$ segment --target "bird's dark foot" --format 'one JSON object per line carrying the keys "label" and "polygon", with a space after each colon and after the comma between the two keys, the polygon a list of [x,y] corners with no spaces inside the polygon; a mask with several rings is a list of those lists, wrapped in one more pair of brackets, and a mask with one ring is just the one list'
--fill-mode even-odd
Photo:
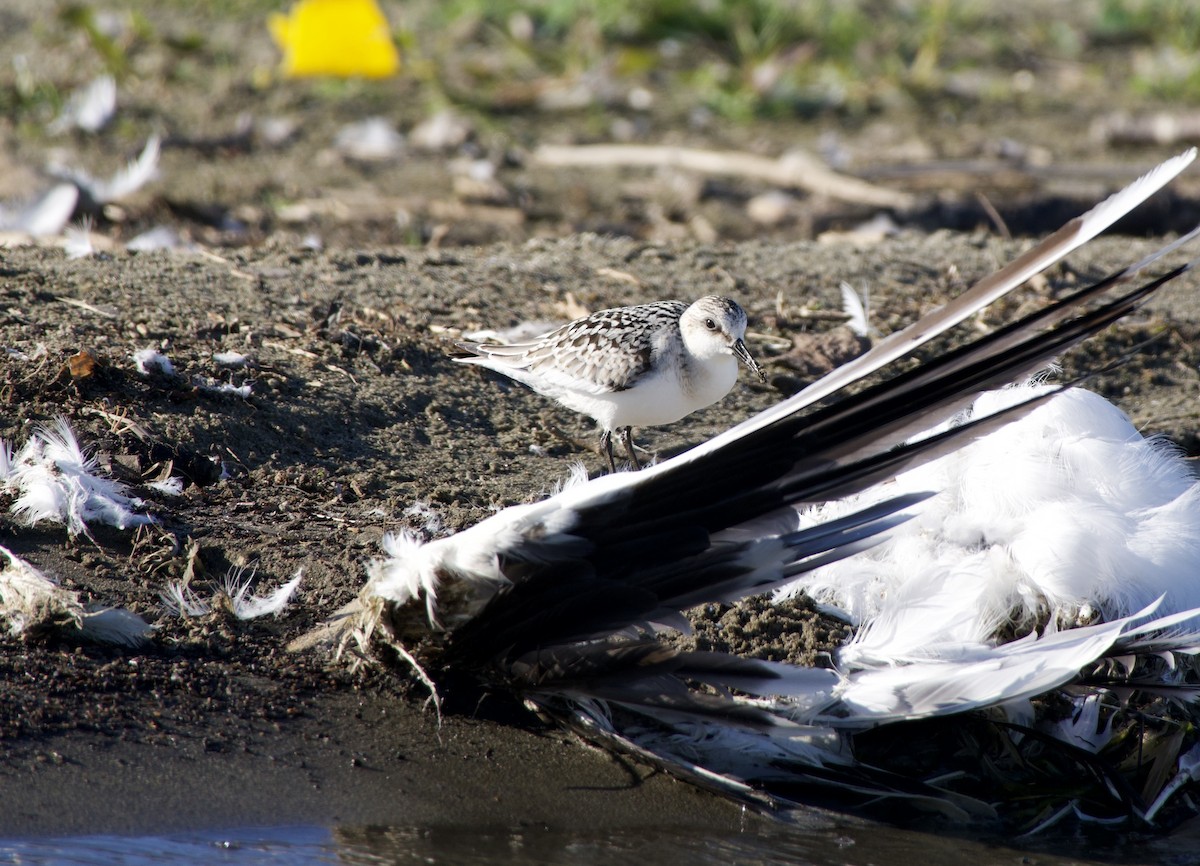
{"label": "bird's dark foot", "polygon": [[612,435],[610,430],[604,430],[601,434],[600,442],[601,448],[601,452],[607,459],[609,472],[615,474],[616,470],[612,447]]}
{"label": "bird's dark foot", "polygon": [[[638,459],[632,438],[632,434],[631,427],[627,426],[619,431],[618,435],[619,439],[635,470],[640,470],[642,467]],[[610,451],[610,460],[611,458],[611,449]]]}

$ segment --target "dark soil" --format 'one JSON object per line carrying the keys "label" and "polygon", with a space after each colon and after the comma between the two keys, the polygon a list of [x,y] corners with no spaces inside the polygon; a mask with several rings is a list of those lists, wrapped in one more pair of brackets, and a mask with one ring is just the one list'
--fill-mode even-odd
{"label": "dark soil", "polygon": [[[116,254],[72,262],[53,249],[22,248],[3,251],[0,379],[5,408],[0,436],[20,445],[34,424],[64,414],[104,466],[147,500],[160,523],[132,534],[99,528],[93,541],[45,525],[27,530],[0,516],[3,543],[90,601],[126,606],[159,625],[151,644],[139,651],[8,641],[0,716],[9,784],[36,784],[48,804],[81,773],[103,788],[111,761],[135,774],[165,762],[193,774],[215,759],[222,772],[256,774],[264,763],[313,769],[318,786],[345,794],[300,808],[305,815],[359,815],[365,807],[341,774],[363,762],[385,773],[443,773],[447,741],[481,736],[480,751],[513,749],[513,761],[565,762],[564,786],[613,771],[595,753],[564,747],[500,695],[484,702],[506,725],[473,721],[479,696],[465,692],[442,729],[403,676],[369,669],[356,674],[315,654],[288,654],[283,645],[312,628],[358,592],[383,532],[406,526],[451,532],[548,489],[576,459],[599,471],[591,424],[498,377],[452,363],[446,352],[460,330],[563,317],[568,295],[591,308],[719,291],[737,298],[751,312],[750,345],[769,373],[771,385],[744,380],[724,402],[668,429],[646,431],[641,440],[660,455],[669,455],[780,399],[817,371],[798,371],[791,347],[816,345],[836,354],[853,345],[834,314],[838,281],[871,286],[874,321],[888,331],[1015,253],[1020,244],[946,233],[906,235],[862,249],[811,244],[663,245],[594,237],[438,252],[378,247],[369,252],[312,253],[277,243],[215,256],[197,253]],[[1142,346],[1133,360],[1089,384],[1118,400],[1148,430],[1162,431],[1196,453],[1197,310],[1191,285],[1167,289],[1138,320],[1120,325],[1067,362],[1070,369],[1097,368]],[[811,662],[840,639],[844,631],[801,609],[775,613],[757,604],[701,613],[700,643]],[[298,600],[279,621],[180,620],[163,612],[159,593],[191,568],[194,587],[204,589],[237,567],[254,569],[256,588],[271,589],[304,568]],[[149,804],[136,820],[101,797],[71,819],[6,798],[0,833],[156,825],[165,812]],[[1118,238],[1094,243],[1032,292],[1051,293],[1143,254],[1151,243]],[[161,348],[176,365],[176,377],[137,375],[130,355],[145,347]],[[176,471],[196,480],[176,499],[143,488],[173,456]],[[214,395],[195,384],[210,379],[252,385],[248,399]],[[697,800],[681,794],[663,801],[671,820],[694,821]],[[212,352],[232,349],[250,356],[249,368],[230,374],[213,363]],[[206,823],[226,814],[216,805],[171,813],[178,824]],[[99,361],[89,376],[71,377],[68,360],[85,349]],[[540,820],[529,800],[507,800],[508,818]],[[356,713],[388,715],[388,731],[360,729]],[[975,324],[986,328],[1021,308],[1020,297]],[[213,480],[202,458],[219,458],[229,478]],[[248,777],[237,804],[261,791]],[[372,732],[371,747],[353,745]]]}
{"label": "dark soil", "polygon": [[[42,190],[48,154],[104,175],[135,154],[152,130],[165,133],[160,179],[121,204],[89,212],[97,255],[70,261],[54,239],[0,249],[0,438],[20,446],[36,424],[64,415],[105,469],[147,500],[159,523],[132,534],[97,528],[94,541],[52,526],[18,527],[0,498],[0,542],[91,602],[128,607],[158,625],[151,643],[136,651],[6,638],[0,646],[0,835],[167,829],[284,822],[738,828],[739,810],[566,741],[503,696],[462,690],[442,724],[403,675],[283,649],[356,595],[383,533],[405,527],[446,534],[550,489],[577,459],[599,472],[591,425],[501,377],[453,363],[448,352],[463,332],[656,299],[730,295],[750,312],[749,346],[770,377],[766,385],[745,378],[723,402],[668,429],[643,431],[638,441],[665,458],[778,401],[864,347],[841,323],[840,281],[870,292],[872,325],[887,334],[1002,264],[1043,234],[1177,148],[1094,140],[1090,122],[1116,106],[1085,100],[1040,103],[1035,110],[923,107],[909,113],[689,127],[678,106],[637,117],[640,140],[777,155],[836,131],[852,173],[916,196],[914,208],[889,214],[901,230],[884,238],[819,236],[874,216],[874,210],[795,191],[787,214],[771,224],[747,219],[749,201],[769,188],[757,181],[621,169],[548,170],[530,157],[538,143],[600,141],[619,107],[578,114],[465,110],[473,132],[461,147],[375,164],[344,158],[331,145],[342,124],[380,113],[406,132],[430,113],[415,82],[255,82],[277,59],[256,24],[170,6],[145,10],[161,38],[130,52],[137,71],[121,81],[118,119],[96,136],[46,134],[55,104],[30,102],[0,121],[0,200]],[[1200,455],[1200,310],[1193,280],[1166,289],[1146,309],[1063,360],[1066,378],[1119,365],[1087,383],[1126,409],[1138,425]],[[1012,318],[1033,298],[1051,296],[1145,255],[1165,235],[1196,219],[1196,170],[1114,237],[1100,240],[965,327],[986,330]],[[697,612],[697,645],[814,663],[845,633],[802,606],[781,611],[754,603]],[[0,13],[0,57],[28,51],[32,78],[67,90],[96,73],[81,32],[42,17],[43,3],[23,0]],[[237,568],[253,570],[256,589],[269,590],[304,569],[297,599],[280,620],[181,619],[164,613],[159,593],[186,574],[201,591]],[[123,242],[154,225],[169,225],[193,246],[150,253],[124,252]],[[238,116],[294,121],[296,131],[279,142],[238,130]],[[131,354],[150,347],[170,356],[178,375],[138,375]],[[485,189],[458,181],[462,159],[492,163],[498,185]],[[172,499],[142,486],[166,473],[186,479],[184,495]],[[1046,161],[997,156],[1000,141],[1048,152]],[[169,47],[199,30],[204,47],[180,62]],[[232,350],[249,356],[245,369],[221,368],[212,354]],[[983,192],[1017,240],[1003,240],[977,192]],[[219,384],[251,385],[249,398],[214,394]],[[6,61],[0,80],[9,99],[18,87]]]}

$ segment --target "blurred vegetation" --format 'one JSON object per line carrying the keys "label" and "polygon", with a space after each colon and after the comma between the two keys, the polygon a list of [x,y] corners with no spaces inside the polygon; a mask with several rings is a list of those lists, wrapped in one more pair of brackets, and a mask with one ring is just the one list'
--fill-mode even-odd
{"label": "blurred vegetation", "polygon": [[[1024,100],[1030,74],[1054,64],[1071,64],[1102,93],[1130,87],[1137,94],[1169,100],[1200,100],[1200,5],[1192,0],[1091,0],[998,4],[983,0],[588,0],[448,0],[444,3],[404,4],[403,42],[417,61],[413,68],[437,79],[443,72],[437,60],[471,46],[485,50],[487,60],[468,71],[474,95],[513,79],[562,75],[603,66],[613,74],[669,81],[721,115],[733,119],[835,110],[858,114],[898,100],[924,100],[949,95],[991,101]],[[432,42],[413,34],[442,34]]]}
{"label": "blurred vegetation", "polygon": [[[853,116],[955,100],[976,105],[1053,106],[1055,100],[1084,98],[1128,104],[1132,97],[1173,104],[1200,104],[1200,3],[1187,0],[1023,0],[1000,5],[986,0],[443,0],[379,0],[404,58],[403,76],[424,90],[430,103],[469,105],[488,113],[520,111],[547,99],[547,92],[586,80],[590,88],[578,101],[603,104],[599,91],[643,87],[658,101],[736,121],[829,113]],[[237,21],[245,34],[266,33],[266,14],[292,5],[286,0],[179,0],[95,3],[76,0],[57,6],[56,24],[83,37],[101,67],[120,78],[134,73],[129,58],[147,47],[174,52],[182,69],[202,62],[237,64],[241,58],[221,46],[209,46],[205,21]],[[42,81],[10,83],[0,108],[18,111],[33,102],[58,104],[62,98]],[[123,14],[128,25],[118,36],[96,22]],[[269,70],[248,70],[257,87],[270,80]],[[341,92],[318,82],[312,93]]]}

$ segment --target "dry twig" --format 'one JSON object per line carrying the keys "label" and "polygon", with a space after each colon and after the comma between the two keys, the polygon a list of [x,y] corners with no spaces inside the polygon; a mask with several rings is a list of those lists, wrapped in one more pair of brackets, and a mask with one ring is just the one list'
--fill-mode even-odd
{"label": "dry twig", "polygon": [[902,209],[912,206],[914,199],[908,193],[876,186],[862,180],[833,172],[814,158],[803,153],[793,152],[776,159],[743,152],[706,150],[671,146],[610,144],[577,146],[563,145],[542,145],[533,153],[534,160],[543,165],[557,167],[602,167],[621,166],[683,169],[708,174],[731,175],[762,180],[778,186],[804,189],[811,193],[854,203]]}

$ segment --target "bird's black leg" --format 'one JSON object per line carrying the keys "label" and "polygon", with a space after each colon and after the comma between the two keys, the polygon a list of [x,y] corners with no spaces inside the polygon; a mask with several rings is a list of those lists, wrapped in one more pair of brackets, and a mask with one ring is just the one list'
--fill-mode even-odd
{"label": "bird's black leg", "polygon": [[601,432],[601,449],[607,460],[610,473],[615,474],[616,470],[612,448],[611,435],[611,431],[606,429]]}
{"label": "bird's black leg", "polygon": [[631,461],[635,469],[639,470],[642,468],[636,454],[632,439],[631,426],[626,426],[618,432],[619,439]]}

